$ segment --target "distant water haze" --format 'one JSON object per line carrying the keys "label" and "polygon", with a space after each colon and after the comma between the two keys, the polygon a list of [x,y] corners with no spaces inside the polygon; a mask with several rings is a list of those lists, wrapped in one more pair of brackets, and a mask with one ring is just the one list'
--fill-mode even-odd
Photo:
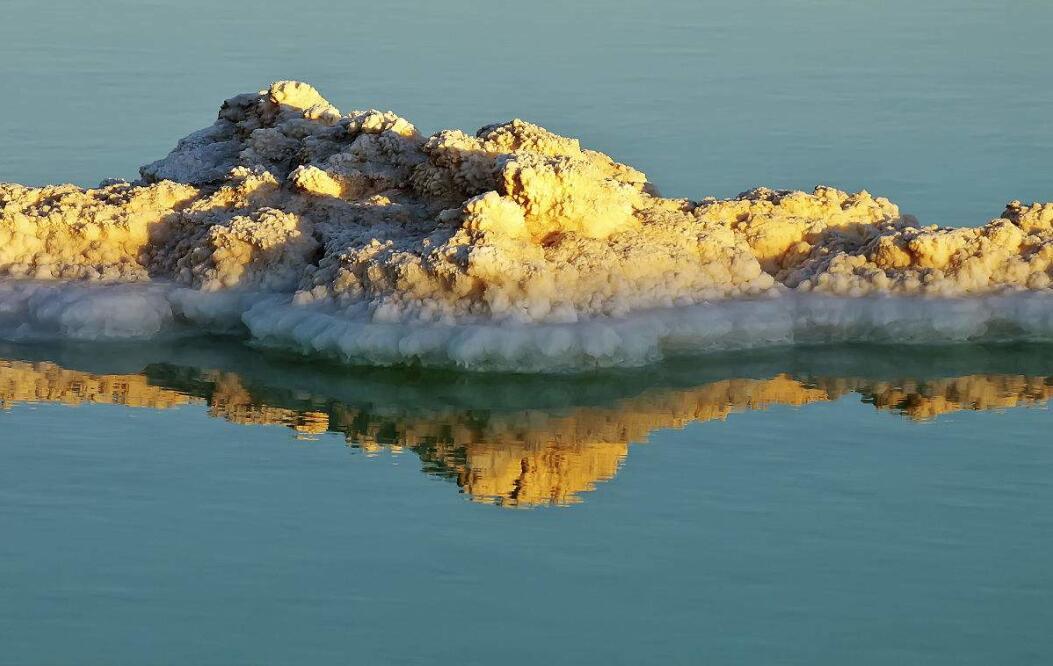
{"label": "distant water haze", "polygon": [[0,120],[0,180],[39,184],[68,181],[90,186],[107,177],[135,177],[137,167],[167,152],[179,137],[210,122],[216,100],[286,78],[311,81],[342,107],[393,109],[427,132],[450,126],[468,129],[521,116],[642,169],[666,196],[726,197],[758,185],[809,190],[818,183],[887,196],[925,223],[974,226],[997,216],[1007,200],[1053,200],[1049,161],[1053,148],[1053,4],[943,0],[923,2],[839,3],[820,0],[722,2],[669,0],[648,3],[564,2],[495,3],[472,0],[438,3],[392,2],[364,7],[328,0],[297,6],[275,2],[163,2],[6,0],[0,30],[0,84],[7,92]]}

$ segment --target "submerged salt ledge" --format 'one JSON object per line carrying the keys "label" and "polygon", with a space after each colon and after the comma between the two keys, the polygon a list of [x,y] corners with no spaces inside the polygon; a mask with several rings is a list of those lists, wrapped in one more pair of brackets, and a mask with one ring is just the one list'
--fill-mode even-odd
{"label": "submerged salt ledge", "polygon": [[482,128],[474,137],[452,129],[422,138],[410,123],[387,111],[341,113],[305,83],[279,82],[259,93],[226,100],[214,125],[182,139],[169,156],[142,168],[138,184],[119,182],[94,188],[0,186],[0,299],[0,335],[11,338],[129,339],[174,334],[187,329],[241,332],[260,342],[356,362],[450,364],[483,369],[545,370],[649,363],[665,355],[762,345],[834,341],[930,342],[956,340],[1053,339],[1053,204],[1010,204],[1000,218],[979,229],[923,228],[885,199],[819,187],[812,194],[757,189],[729,201],[662,199],[642,173],[521,120]]}

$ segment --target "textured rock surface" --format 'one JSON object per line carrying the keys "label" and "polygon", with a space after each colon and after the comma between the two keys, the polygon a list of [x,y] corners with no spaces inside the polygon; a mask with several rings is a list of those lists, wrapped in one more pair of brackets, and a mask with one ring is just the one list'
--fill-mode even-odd
{"label": "textured rock surface", "polygon": [[[950,229],[922,227],[886,199],[821,187],[810,193],[754,189],[730,200],[663,199],[642,173],[533,124],[517,120],[480,129],[474,136],[450,129],[425,138],[405,118],[375,110],[341,113],[308,84],[287,81],[224,101],[215,124],[181,140],[168,157],[143,167],[139,183],[115,182],[86,190],[67,185],[38,188],[0,184],[0,274],[19,279],[112,282],[151,281],[179,284],[200,292],[274,292],[287,294],[289,307],[313,308],[345,321],[408,325],[555,325],[588,322],[721,300],[814,293],[853,298],[889,294],[943,298],[1023,292],[1048,293],[1053,279],[1053,204],[1010,204],[1001,217],[980,228]],[[583,346],[548,336],[541,346]]]}

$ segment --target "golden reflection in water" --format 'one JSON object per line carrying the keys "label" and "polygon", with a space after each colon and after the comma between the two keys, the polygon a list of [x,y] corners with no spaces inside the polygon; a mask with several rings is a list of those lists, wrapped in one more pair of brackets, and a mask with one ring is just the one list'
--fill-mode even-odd
{"label": "golden reflection in water", "polygon": [[1000,409],[1043,404],[1053,396],[1053,377],[1006,374],[977,374],[949,378],[885,380],[780,374],[765,378],[738,378],[710,381],[694,387],[654,388],[598,405],[495,410],[459,404],[424,407],[366,402],[357,405],[317,396],[249,388],[237,372],[193,369],[158,379],[147,372],[135,374],[95,374],[64,368],[51,362],[0,360],[0,403],[5,409],[22,402],[94,403],[158,409],[205,403],[211,416],[240,424],[281,424],[308,438],[326,432],[341,433],[349,444],[368,453],[411,450],[421,458],[425,472],[453,479],[472,499],[506,506],[563,505],[580,501],[580,494],[615,476],[631,445],[645,442],[655,429],[682,428],[690,423],[724,419],[733,412],[764,409],[773,405],[799,406],[834,400],[854,392],[879,409],[893,411],[918,422],[956,411]]}
{"label": "golden reflection in water", "polygon": [[67,369],[50,362],[29,362],[0,360],[0,408],[8,409],[16,403],[31,402],[56,402],[68,405],[78,405],[84,403],[113,404],[131,407],[162,409],[203,401],[179,391],[171,390],[151,384],[146,376],[135,374],[112,375],[88,373]]}

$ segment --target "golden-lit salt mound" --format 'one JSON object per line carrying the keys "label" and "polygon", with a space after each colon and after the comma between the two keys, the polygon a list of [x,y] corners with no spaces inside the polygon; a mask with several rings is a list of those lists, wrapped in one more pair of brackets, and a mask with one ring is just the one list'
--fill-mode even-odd
{"label": "golden-lit salt mound", "polygon": [[211,416],[239,424],[282,425],[307,438],[328,432],[340,433],[349,444],[368,453],[412,451],[420,457],[425,471],[454,480],[472,499],[510,506],[574,503],[599,483],[615,476],[633,444],[645,443],[654,431],[722,419],[735,412],[782,406],[798,407],[833,400],[855,393],[879,409],[896,411],[913,420],[924,420],[955,411],[999,409],[1046,404],[1053,396],[1053,378],[1012,374],[980,374],[930,379],[868,379],[832,376],[808,377],[781,373],[765,378],[732,378],[679,388],[655,388],[599,405],[508,409],[477,408],[473,403],[423,406],[376,403],[372,393],[365,403],[344,402],[322,395],[310,396],[298,391],[284,399],[281,392],[254,389],[236,372],[194,369],[180,378],[160,378],[146,374],[95,374],[67,369],[50,362],[0,361],[0,405],[8,409],[21,402],[101,403],[160,409],[204,402]]}
{"label": "golden-lit salt mound", "polygon": [[[821,187],[810,193],[756,189],[726,201],[662,198],[641,172],[520,119],[484,127],[473,136],[453,129],[422,137],[411,123],[387,111],[356,111],[343,115],[309,85],[286,81],[224,101],[215,124],[182,139],[168,157],[143,167],[139,183],[118,182],[86,190],[67,185],[37,188],[0,184],[0,276],[48,281],[147,282],[186,287],[153,294],[151,302],[128,308],[121,326],[107,328],[91,302],[101,291],[86,288],[46,306],[23,293],[0,296],[2,308],[15,322],[69,337],[150,336],[178,322],[209,326],[232,322],[257,339],[306,351],[377,363],[415,362],[529,370],[645,362],[662,356],[667,347],[789,342],[818,327],[840,339],[1012,335],[1031,338],[1053,336],[1053,302],[989,302],[960,319],[954,306],[937,314],[948,325],[935,327],[914,307],[831,310],[805,294],[860,298],[870,295],[940,298],[1020,293],[1053,294],[1053,204],[1010,204],[1001,217],[978,229],[923,228],[886,199]],[[711,327],[713,304],[760,298],[785,300],[784,306]],[[680,316],[653,314],[685,311],[697,306],[704,309]]]}

